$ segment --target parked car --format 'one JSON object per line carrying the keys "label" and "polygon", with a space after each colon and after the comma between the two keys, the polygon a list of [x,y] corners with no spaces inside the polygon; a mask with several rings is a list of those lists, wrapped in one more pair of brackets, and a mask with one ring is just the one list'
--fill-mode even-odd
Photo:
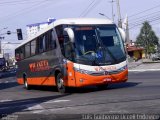
{"label": "parked car", "polygon": [[160,54],[156,54],[152,57],[152,61],[156,61],[160,60]]}

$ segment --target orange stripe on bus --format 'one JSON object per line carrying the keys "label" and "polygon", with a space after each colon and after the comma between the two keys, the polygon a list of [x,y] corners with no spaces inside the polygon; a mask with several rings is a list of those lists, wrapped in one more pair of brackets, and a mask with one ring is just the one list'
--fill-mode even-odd
{"label": "orange stripe on bus", "polygon": [[[74,76],[70,78],[70,75],[68,79],[67,77],[64,78],[65,86],[80,87],[92,85],[97,85],[101,84],[114,83],[124,82],[128,80],[128,70],[126,70],[120,73],[111,75],[95,76],[84,74],[77,72],[75,72],[75,74],[76,80],[72,79],[74,78]],[[56,85],[55,81],[55,77],[37,77],[35,78],[27,78],[27,81],[29,85],[43,85],[54,86]],[[19,84],[24,84],[23,78],[18,78],[17,80]],[[76,84],[73,83],[76,81]]]}
{"label": "orange stripe on bus", "polygon": [[[56,85],[55,81],[55,77],[35,77],[33,78],[27,78],[27,81],[29,85],[44,85],[55,86]],[[17,82],[20,84],[24,84],[24,82],[23,78],[17,78]]]}
{"label": "orange stripe on bus", "polygon": [[23,78],[17,78],[17,82],[20,84],[24,84],[24,82]]}

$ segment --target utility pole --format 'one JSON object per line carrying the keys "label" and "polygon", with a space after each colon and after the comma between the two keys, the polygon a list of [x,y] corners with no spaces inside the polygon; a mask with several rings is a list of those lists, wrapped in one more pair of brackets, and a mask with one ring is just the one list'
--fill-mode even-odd
{"label": "utility pole", "polygon": [[121,16],[120,7],[119,0],[116,0],[117,6],[118,19],[118,25],[121,29],[122,27],[122,21]]}
{"label": "utility pole", "polygon": [[129,29],[128,23],[127,23],[126,36],[127,42],[130,42]]}
{"label": "utility pole", "polygon": [[[1,35],[2,35],[4,34],[0,34],[0,54],[2,53],[2,52],[1,48],[2,50],[1,45],[1,40],[5,38],[3,37],[1,37]],[[3,30],[7,29],[9,27],[4,27],[6,28],[2,28],[0,31],[1,32]]]}
{"label": "utility pole", "polygon": [[[2,41],[1,40],[2,40],[6,37],[2,37],[0,36],[0,54],[2,54]],[[5,35],[4,34],[0,34],[1,35]]]}
{"label": "utility pole", "polygon": [[2,39],[4,39],[4,37],[0,37],[0,55],[2,53],[1,42]]}
{"label": "utility pole", "polygon": [[129,27],[128,20],[128,16],[126,16],[126,23],[125,21],[126,27],[125,29],[126,33],[126,43],[130,44],[128,43],[130,43],[129,32]]}
{"label": "utility pole", "polygon": [[112,20],[114,23],[114,7],[113,3],[116,1],[113,0],[111,1],[110,2],[112,6]]}

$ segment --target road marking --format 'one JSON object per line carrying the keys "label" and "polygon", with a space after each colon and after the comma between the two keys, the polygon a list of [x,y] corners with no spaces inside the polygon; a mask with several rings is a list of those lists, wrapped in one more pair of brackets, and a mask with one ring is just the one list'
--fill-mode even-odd
{"label": "road marking", "polygon": [[[0,110],[9,109],[13,108],[11,109],[16,108],[22,108],[20,107],[25,108],[23,107],[27,108],[22,110],[23,111],[36,111],[34,110],[41,112],[43,112],[45,110],[41,105],[37,104],[26,104],[28,105],[23,105],[15,106],[11,107],[13,106],[1,107]],[[5,101],[6,101],[6,100],[5,99]]]}
{"label": "road marking", "polygon": [[113,110],[109,111],[109,113],[130,113],[128,111],[124,110]]}
{"label": "road marking", "polygon": [[72,100],[51,100],[43,103],[57,103],[64,102],[68,102]]}
{"label": "road marking", "polygon": [[57,108],[53,109],[55,108],[49,110],[52,112],[53,111],[61,111],[66,109],[70,107],[64,107],[62,108]]}
{"label": "road marking", "polygon": [[5,81],[4,83],[9,83],[9,81]]}
{"label": "road marking", "polygon": [[36,110],[32,112],[32,113],[36,114],[44,112],[46,112],[46,110]]}
{"label": "road marking", "polygon": [[11,100],[5,99],[7,100],[0,100],[0,102],[9,102],[13,100]]}
{"label": "road marking", "polygon": [[26,105],[23,106],[27,107],[27,108],[23,110],[43,110],[44,109],[41,105],[37,104],[30,104]]}
{"label": "road marking", "polygon": [[4,84],[9,83],[15,83],[17,81],[0,81],[0,84],[3,84],[6,83]]}

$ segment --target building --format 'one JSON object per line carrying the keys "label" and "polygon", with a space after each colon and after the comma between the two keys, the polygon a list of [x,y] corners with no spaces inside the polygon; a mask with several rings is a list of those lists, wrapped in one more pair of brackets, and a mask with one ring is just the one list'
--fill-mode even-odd
{"label": "building", "polygon": [[144,49],[143,47],[137,47],[134,42],[130,41],[131,42],[127,43],[127,48],[128,56],[132,59],[136,61],[140,59],[145,58],[145,54]]}
{"label": "building", "polygon": [[57,19],[49,18],[48,21],[44,22],[31,24],[27,25],[27,29],[26,27],[27,31],[27,36],[28,38],[34,36],[35,35],[40,31],[46,28],[47,26],[48,28],[48,25],[52,23]]}

